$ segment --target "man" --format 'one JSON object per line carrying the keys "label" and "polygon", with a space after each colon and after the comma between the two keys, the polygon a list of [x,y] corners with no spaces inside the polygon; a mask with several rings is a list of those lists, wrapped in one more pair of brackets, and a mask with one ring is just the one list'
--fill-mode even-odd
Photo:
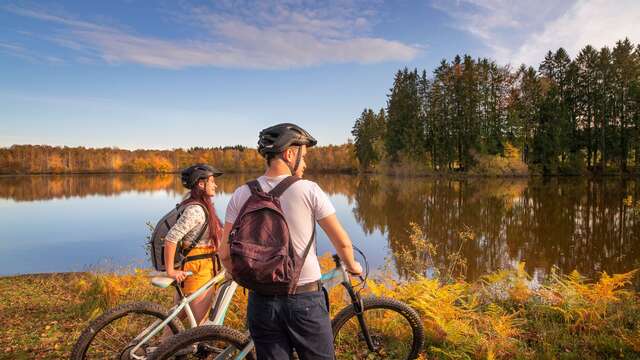
{"label": "man", "polygon": [[[259,360],[273,360],[291,359],[293,348],[302,360],[334,359],[333,336],[324,294],[318,285],[321,274],[318,260],[315,251],[310,251],[305,259],[297,284],[296,294],[290,295],[268,295],[250,291],[247,312],[248,325]],[[299,180],[291,185],[279,198],[294,249],[301,257],[312,236],[316,221],[326,233],[349,272],[353,274],[360,274],[363,268],[355,261],[351,241],[335,215],[335,210],[327,196],[316,183],[306,180]],[[264,175],[257,179],[263,191],[268,192],[284,179],[292,175],[302,178],[306,166],[305,157],[308,148],[318,143],[308,132],[296,125],[287,123],[275,125],[261,131],[257,149],[267,162],[267,169]],[[231,269],[228,238],[234,222],[251,192],[246,184],[235,190],[227,208],[222,243],[219,252],[225,269]]]}

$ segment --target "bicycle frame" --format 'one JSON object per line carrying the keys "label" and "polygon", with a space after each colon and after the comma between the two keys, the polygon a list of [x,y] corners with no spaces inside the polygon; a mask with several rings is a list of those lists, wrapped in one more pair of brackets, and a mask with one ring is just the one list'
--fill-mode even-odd
{"label": "bicycle frame", "polygon": [[[359,324],[363,333],[365,340],[370,351],[374,351],[374,346],[367,326],[363,316],[363,309],[362,300],[357,292],[355,292],[351,283],[351,276],[346,270],[340,259],[337,255],[333,255],[333,259],[336,265],[335,268],[321,275],[321,280],[323,287],[326,291],[338,285],[343,285],[347,291],[352,301],[352,304],[355,308]],[[235,358],[235,360],[243,360],[250,351],[255,347],[252,339],[241,351]],[[225,359],[228,354],[235,349],[231,346],[229,346],[213,360],[221,359]]]}
{"label": "bicycle frame", "polygon": [[[336,268],[333,270],[321,276],[321,280],[325,289],[327,290],[339,284],[343,285],[350,297],[355,310],[356,315],[366,343],[370,351],[375,351],[374,346],[367,326],[363,314],[363,305],[362,300],[358,293],[354,292],[351,282],[351,276],[346,270],[340,259],[337,255],[333,255],[333,259],[336,264]],[[363,282],[365,280],[360,277]]]}
{"label": "bicycle frame", "polygon": [[181,297],[180,303],[171,308],[171,312],[167,318],[162,322],[156,321],[132,340],[135,341],[141,338],[143,339],[134,346],[130,351],[130,357],[137,360],[145,360],[147,356],[140,356],[135,354],[140,348],[144,344],[159,332],[182,311],[184,310],[187,315],[190,327],[196,327],[198,325],[189,304],[194,300],[213,287],[215,284],[222,283],[216,293],[211,311],[213,316],[213,320],[208,320],[203,324],[210,325],[222,325],[226,316],[227,311],[234,294],[237,288],[237,284],[231,280],[225,281],[226,271],[223,269],[194,293],[185,297],[182,293],[178,285],[174,285]]}

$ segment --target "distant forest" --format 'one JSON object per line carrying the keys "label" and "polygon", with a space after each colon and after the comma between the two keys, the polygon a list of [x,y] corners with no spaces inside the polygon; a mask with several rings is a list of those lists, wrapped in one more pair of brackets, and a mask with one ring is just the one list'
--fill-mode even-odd
{"label": "distant forest", "polygon": [[[53,174],[76,173],[172,173],[198,162],[211,164],[227,172],[253,172],[264,171],[265,165],[264,160],[255,149],[241,146],[218,148],[199,148],[164,150],[126,150],[114,148],[57,147],[42,145],[14,145],[8,148],[0,148],[0,174]],[[309,171],[338,172],[348,172],[357,170],[357,161],[354,156],[353,145],[349,144],[311,148],[306,158]]]}
{"label": "distant forest", "polygon": [[[369,172],[420,174],[458,172],[485,175],[640,174],[640,47],[626,39],[617,42],[613,48],[605,47],[599,50],[587,44],[572,60],[564,49],[549,51],[537,69],[523,65],[516,69],[499,65],[491,59],[457,55],[452,61],[443,60],[433,72],[404,69],[397,72],[385,107],[375,111],[367,107],[356,120],[352,130],[354,142],[336,146],[313,147],[309,152],[307,161],[310,172]],[[264,170],[264,162],[255,149],[242,146],[164,150],[124,150],[113,148],[56,147],[33,145],[16,145],[0,149],[0,174],[75,173],[171,173],[197,162],[211,163],[228,172],[251,172]]]}
{"label": "distant forest", "polygon": [[523,65],[516,69],[498,65],[495,61],[484,58],[475,59],[468,55],[457,56],[450,62],[443,59],[430,76],[424,71],[404,69],[397,72],[385,108],[375,111],[367,107],[356,121],[352,131],[357,157],[362,170],[378,171],[396,167],[418,168],[427,171],[462,171],[474,173],[594,174],[615,173],[640,173],[640,47],[626,39],[617,42],[613,48],[605,47],[599,50],[587,44],[573,60],[562,47],[555,52],[549,51],[537,69]]}

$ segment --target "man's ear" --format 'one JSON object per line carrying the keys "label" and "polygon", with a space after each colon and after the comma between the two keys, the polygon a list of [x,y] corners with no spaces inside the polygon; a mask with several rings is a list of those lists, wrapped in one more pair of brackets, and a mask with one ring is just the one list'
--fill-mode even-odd
{"label": "man's ear", "polygon": [[293,147],[290,147],[286,149],[284,153],[284,158],[285,162],[292,162],[295,156],[295,152]]}

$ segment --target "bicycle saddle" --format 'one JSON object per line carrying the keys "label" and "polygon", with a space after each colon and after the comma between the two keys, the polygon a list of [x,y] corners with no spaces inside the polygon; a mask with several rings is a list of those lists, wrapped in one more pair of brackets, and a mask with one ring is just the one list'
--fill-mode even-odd
{"label": "bicycle saddle", "polygon": [[158,276],[156,277],[151,278],[151,283],[155,286],[161,288],[166,288],[172,285],[175,280],[174,279],[169,277]]}
{"label": "bicycle saddle", "polygon": [[[166,288],[172,285],[175,281],[175,279],[169,277],[163,276],[156,276],[151,278],[151,284],[155,286],[161,288]],[[193,273],[189,271],[190,272],[186,272],[186,275],[189,276],[193,275]]]}

